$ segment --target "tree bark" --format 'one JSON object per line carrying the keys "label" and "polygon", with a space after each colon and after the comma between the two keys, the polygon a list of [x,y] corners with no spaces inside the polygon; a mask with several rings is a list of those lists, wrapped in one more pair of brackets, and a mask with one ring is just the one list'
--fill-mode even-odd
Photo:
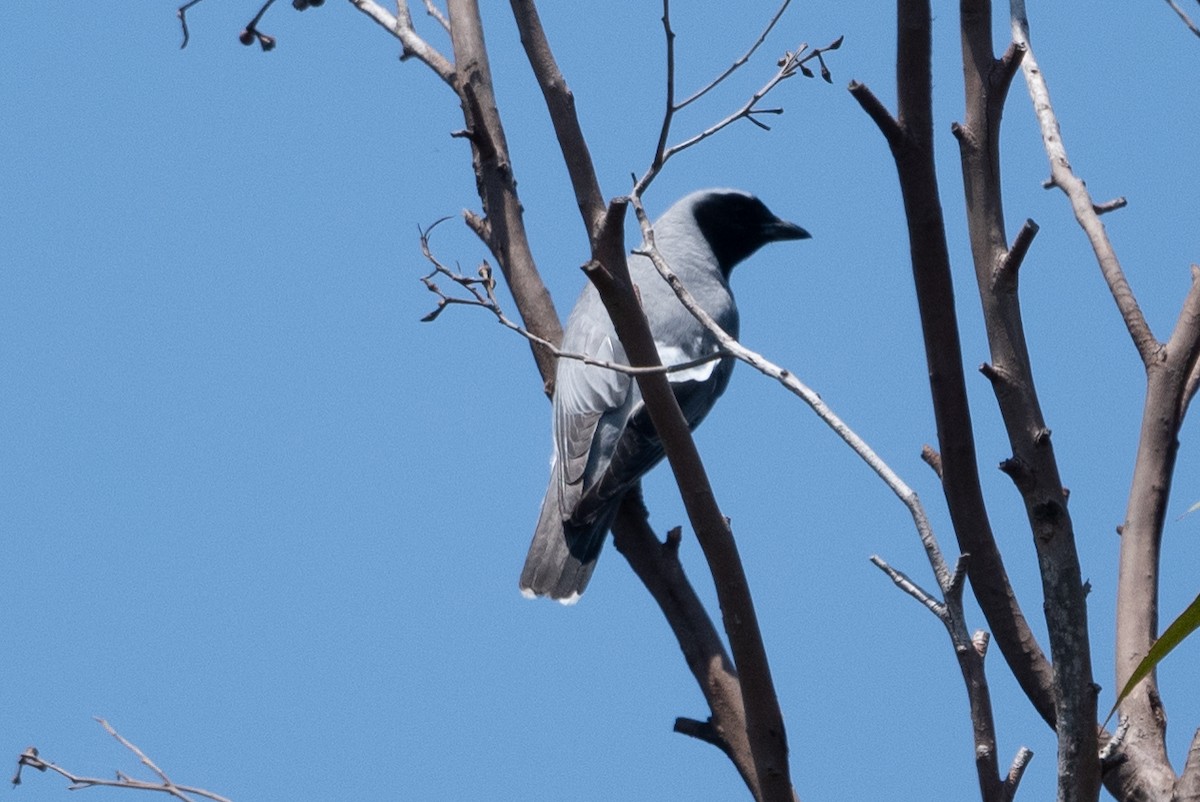
{"label": "tree bark", "polygon": [[[1014,46],[999,61],[993,56],[991,3],[987,0],[962,0],[961,21],[966,101],[966,124],[953,128],[960,145],[972,252],[991,354],[985,373],[992,383],[1014,455],[1002,466],[1015,483],[1025,503],[1039,564],[1053,665],[1054,722],[1058,736],[1058,799],[1089,801],[1098,798],[1100,783],[1096,720],[1097,690],[1092,677],[1086,598],[1071,520],[1050,437],[1040,408],[1023,327],[1017,281],[1020,261],[1007,246],[1000,184],[999,135],[1003,106],[1010,82],[1024,51]],[[1040,687],[1034,703],[1045,700]],[[1037,231],[1030,221],[1024,231]]]}

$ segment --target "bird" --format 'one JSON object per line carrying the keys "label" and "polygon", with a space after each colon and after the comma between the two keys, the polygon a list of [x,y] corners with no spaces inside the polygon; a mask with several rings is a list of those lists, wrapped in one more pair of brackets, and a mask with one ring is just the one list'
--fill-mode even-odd
{"label": "bird", "polygon": [[[552,419],[554,449],[549,484],[519,582],[520,591],[527,597],[549,597],[565,604],[577,603],[588,583],[622,499],[665,454],[645,408],[636,380],[629,374],[561,355],[557,362]],[[775,216],[759,198],[740,190],[719,188],[696,191],[676,201],[653,225],[655,247],[698,304],[731,336],[738,337],[739,315],[729,284],[732,269],[767,243],[810,238],[806,229]],[[634,252],[627,262],[661,360],[666,367],[688,363],[720,350],[717,339],[686,309],[647,256]],[[585,355],[599,361],[628,365],[627,357],[595,287],[589,281],[567,320],[560,352]],[[728,385],[735,359],[725,356],[666,374],[689,426],[694,429],[706,416]]]}

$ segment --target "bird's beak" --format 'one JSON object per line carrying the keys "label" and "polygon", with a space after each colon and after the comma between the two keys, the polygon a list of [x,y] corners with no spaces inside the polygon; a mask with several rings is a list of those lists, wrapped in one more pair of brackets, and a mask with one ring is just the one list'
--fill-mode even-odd
{"label": "bird's beak", "polygon": [[769,241],[798,240],[811,238],[811,234],[801,227],[793,223],[778,218],[766,226],[764,232]]}

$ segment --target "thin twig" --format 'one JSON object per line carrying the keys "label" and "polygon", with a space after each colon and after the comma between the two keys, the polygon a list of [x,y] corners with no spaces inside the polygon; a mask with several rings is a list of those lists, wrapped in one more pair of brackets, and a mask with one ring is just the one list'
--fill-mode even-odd
{"label": "thin twig", "polygon": [[434,18],[443,28],[447,33],[451,30],[449,21],[432,0],[424,0],[424,4],[428,15]]}
{"label": "thin twig", "polygon": [[[508,317],[503,311],[495,295],[496,282],[491,266],[484,260],[474,278],[452,270],[435,257],[429,245],[429,236],[435,227],[449,218],[437,220],[426,229],[420,231],[421,253],[433,266],[433,271],[420,278],[427,289],[439,298],[436,308],[422,318],[422,322],[433,322],[447,306],[456,305],[480,307],[492,313],[500,324],[552,353],[557,358],[570,359],[630,376],[659,373],[669,374],[687,370],[729,356],[721,349],[686,362],[654,367],[637,367],[615,362],[597,359],[586,354],[563,350],[547,340],[534,334]],[[437,276],[444,276],[470,294],[468,298],[448,296],[433,279]]]}
{"label": "thin twig", "polygon": [[745,53],[737,59],[719,75],[705,86],[696,91],[690,96],[673,107],[674,111],[679,111],[698,100],[712,90],[746,63],[764,42],[790,4],[791,0],[784,0],[758,37]]}
{"label": "thin twig", "polygon": [[187,47],[190,37],[186,19],[186,12],[203,0],[189,0],[177,9],[177,16],[180,22],[182,30],[182,41],[180,47],[182,49]]}
{"label": "thin twig", "polygon": [[[802,45],[797,51],[786,53],[776,73],[737,110],[700,132],[676,144],[664,147],[656,155],[652,166],[639,180],[635,189],[636,193],[642,194],[653,179],[671,157],[709,138],[740,119],[748,119],[764,128],[768,128],[762,122],[755,119],[755,115],[783,113],[781,109],[760,109],[757,104],[781,82],[794,75],[802,62],[813,57],[813,52],[803,56],[806,45]],[[667,136],[663,136],[659,144],[665,143]],[[668,119],[664,124],[664,132],[669,123]]]}
{"label": "thin twig", "polygon": [[1044,147],[1050,164],[1052,184],[1060,188],[1069,198],[1078,222],[1088,236],[1099,265],[1132,339],[1144,363],[1150,365],[1159,346],[1138,304],[1097,212],[1097,208],[1084,182],[1075,175],[1068,159],[1057,118],[1053,109],[1048,88],[1030,45],[1028,23],[1024,0],[1010,0],[1010,11],[1013,40],[1027,51],[1021,65],[1041,130]]}
{"label": "thin twig", "polygon": [[103,718],[95,718],[97,722],[124,747],[135,754],[141,762],[157,775],[161,782],[152,782],[135,779],[118,770],[115,780],[89,777],[78,775],[56,764],[41,758],[37,749],[32,746],[19,756],[17,771],[12,781],[15,786],[21,784],[21,768],[28,767],[42,772],[53,771],[71,782],[67,790],[79,790],[91,787],[109,787],[160,792],[185,802],[193,802],[193,797],[201,797],[217,802],[232,802],[228,798],[204,789],[174,783],[144,752],[121,735]]}
{"label": "thin twig", "polygon": [[676,108],[674,100],[675,94],[675,53],[674,49],[675,35],[670,22],[670,0],[663,0],[663,11],[662,22],[664,29],[666,62],[665,69],[666,86],[665,91],[665,109],[650,171],[650,178],[644,183],[647,187],[654,176],[662,167],[666,159],[667,143]]}
{"label": "thin twig", "polygon": [[157,766],[143,751],[122,736],[103,718],[95,717],[94,719],[113,737],[120,743],[135,754],[143,764],[154,772],[166,786],[175,787],[175,785],[161,768]]}
{"label": "thin twig", "polygon": [[[267,52],[275,48],[276,42],[275,38],[259,31],[256,27],[266,12],[276,0],[265,0],[263,4],[253,18],[245,27],[238,38],[245,45],[250,45],[257,39],[262,49]],[[189,0],[177,9],[177,17],[181,23],[182,34],[181,49],[186,47],[190,39],[185,13],[202,0]]]}
{"label": "thin twig", "polygon": [[944,604],[933,595],[918,585],[905,574],[889,565],[886,561],[877,555],[871,555],[870,561],[888,575],[898,587],[930,610],[939,619],[944,620],[946,616],[946,609]]}
{"label": "thin twig", "polygon": [[666,98],[663,118],[651,165],[635,183],[633,194],[642,196],[668,160],[673,156],[712,136],[740,119],[745,119],[765,130],[771,129],[757,117],[766,114],[782,114],[782,108],[762,109],[757,106],[764,96],[780,83],[798,71],[810,78],[813,73],[804,64],[815,58],[821,63],[821,75],[827,81],[832,80],[823,59],[824,52],[839,49],[844,37],[839,37],[827,46],[810,51],[807,44],[802,44],[794,51],[788,51],[779,60],[777,73],[738,110],[693,136],[674,145],[667,146],[675,113],[705,95],[737,69],[744,65],[761,44],[791,0],[785,0],[769,24],[749,50],[722,74],[679,104],[675,104],[675,35],[670,22],[670,0],[663,0],[663,24],[666,43]]}
{"label": "thin twig", "polygon": [[1200,27],[1197,26],[1180,6],[1173,0],[1165,0],[1168,4],[1176,13],[1192,33],[1200,38]]}

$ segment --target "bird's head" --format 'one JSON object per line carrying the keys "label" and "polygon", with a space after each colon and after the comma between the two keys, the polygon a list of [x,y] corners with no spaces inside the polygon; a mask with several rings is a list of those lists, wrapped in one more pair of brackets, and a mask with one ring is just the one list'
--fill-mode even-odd
{"label": "bird's head", "polygon": [[668,214],[674,211],[689,212],[715,255],[722,273],[727,277],[735,266],[766,244],[777,241],[805,239],[811,236],[806,230],[773,214],[760,199],[746,192],[730,189],[709,189],[694,193],[679,201]]}

